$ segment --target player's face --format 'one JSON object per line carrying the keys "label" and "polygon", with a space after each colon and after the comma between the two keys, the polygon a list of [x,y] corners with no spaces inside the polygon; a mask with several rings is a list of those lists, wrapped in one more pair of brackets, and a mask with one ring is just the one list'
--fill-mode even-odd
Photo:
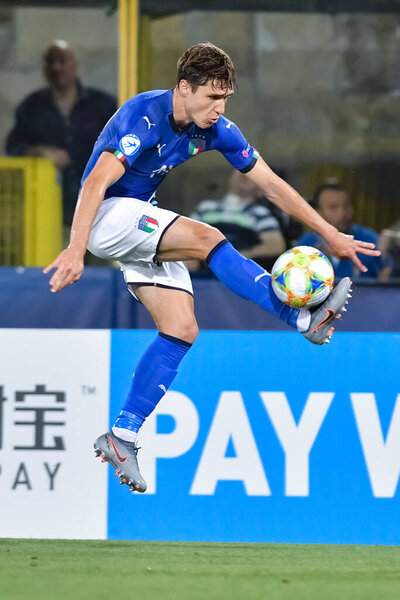
{"label": "player's face", "polygon": [[350,231],[352,218],[352,206],[347,192],[338,190],[332,190],[326,189],[321,194],[319,198],[319,211],[322,217],[341,232],[346,233]]}
{"label": "player's face", "polygon": [[185,98],[185,109],[189,119],[195,123],[199,127],[204,129],[210,127],[217,122],[220,115],[224,114],[226,103],[228,98],[233,95],[233,90],[225,87],[218,81],[209,81],[206,85],[198,86],[194,92],[190,86],[187,94]]}

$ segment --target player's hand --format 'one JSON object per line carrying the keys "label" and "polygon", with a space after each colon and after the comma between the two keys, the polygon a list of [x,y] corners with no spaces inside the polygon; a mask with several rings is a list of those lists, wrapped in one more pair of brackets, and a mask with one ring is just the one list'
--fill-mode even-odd
{"label": "player's hand", "polygon": [[68,249],[63,250],[53,262],[43,269],[43,273],[48,274],[52,269],[56,269],[49,282],[51,292],[58,292],[68,285],[78,281],[83,271],[84,265],[84,255],[70,247],[66,248]]}
{"label": "player's hand", "polygon": [[367,268],[361,261],[357,255],[357,253],[371,256],[380,256],[381,252],[379,250],[375,250],[375,244],[354,239],[354,236],[344,234],[338,231],[334,236],[329,239],[330,253],[341,259],[351,259],[361,272],[367,272]]}

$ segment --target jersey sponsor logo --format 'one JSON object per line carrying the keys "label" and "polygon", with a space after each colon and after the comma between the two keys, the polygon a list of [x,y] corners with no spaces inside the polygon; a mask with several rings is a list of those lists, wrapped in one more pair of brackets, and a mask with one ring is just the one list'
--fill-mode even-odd
{"label": "jersey sponsor logo", "polygon": [[154,232],[155,231],[159,228],[159,224],[157,220],[146,215],[143,215],[139,221],[138,225],[138,229],[142,230],[148,233]]}
{"label": "jersey sponsor logo", "polygon": [[197,155],[199,153],[204,151],[205,149],[206,144],[206,140],[204,136],[197,135],[189,139],[189,146],[188,151],[191,156]]}
{"label": "jersey sponsor logo", "polygon": [[152,171],[150,178],[152,178],[157,175],[166,175],[169,171],[173,169],[173,165],[168,165],[170,166],[164,165],[162,165],[162,167],[158,169]]}
{"label": "jersey sponsor logo", "polygon": [[127,134],[120,140],[119,145],[120,148],[123,153],[129,156],[133,155],[139,150],[141,142],[137,136],[133,134]]}
{"label": "jersey sponsor logo", "polygon": [[150,129],[152,125],[153,126],[155,127],[156,126],[155,124],[150,122],[149,117],[145,116],[143,116],[143,119],[147,122],[148,128],[149,129]]}

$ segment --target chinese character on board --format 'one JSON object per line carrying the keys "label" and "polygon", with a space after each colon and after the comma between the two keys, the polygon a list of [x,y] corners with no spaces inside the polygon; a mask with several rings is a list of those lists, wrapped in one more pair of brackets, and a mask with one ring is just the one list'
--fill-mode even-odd
{"label": "chinese character on board", "polygon": [[[36,385],[34,391],[17,391],[15,397],[16,404],[22,404],[15,407],[15,411],[21,413],[29,413],[24,416],[32,420],[23,420],[13,422],[17,426],[29,426],[33,428],[33,438],[32,445],[18,446],[13,447],[16,450],[65,450],[65,445],[62,436],[58,435],[54,435],[51,444],[46,445],[45,440],[45,429],[49,427],[65,427],[65,421],[61,420],[48,420],[50,417],[49,413],[61,413],[65,412],[65,406],[61,406],[66,401],[64,392],[47,391],[44,385]],[[43,400],[52,404],[43,408]],[[36,400],[41,406],[30,405]]]}

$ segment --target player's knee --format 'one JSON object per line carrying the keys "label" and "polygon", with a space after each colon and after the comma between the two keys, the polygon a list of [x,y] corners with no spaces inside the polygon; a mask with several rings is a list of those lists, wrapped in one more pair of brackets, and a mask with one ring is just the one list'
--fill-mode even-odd
{"label": "player's knee", "polygon": [[199,329],[196,321],[190,321],[186,322],[182,322],[174,328],[174,333],[171,335],[191,344],[193,344],[197,337],[199,332]]}
{"label": "player's knee", "polygon": [[217,228],[210,226],[205,225],[205,226],[201,228],[198,235],[198,239],[200,251],[200,256],[198,257],[202,260],[206,259],[209,253],[218,243],[222,241],[225,237]]}
{"label": "player's knee", "polygon": [[196,322],[187,325],[185,330],[184,333],[184,340],[190,343],[193,344],[198,336],[199,330],[198,326]]}

